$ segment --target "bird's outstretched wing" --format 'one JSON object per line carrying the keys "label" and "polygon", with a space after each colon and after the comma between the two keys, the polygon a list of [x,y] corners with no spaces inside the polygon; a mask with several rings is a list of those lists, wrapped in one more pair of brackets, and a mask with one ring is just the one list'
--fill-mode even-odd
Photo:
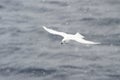
{"label": "bird's outstretched wing", "polygon": [[59,35],[63,37],[67,34],[66,33],[57,31],[50,29],[46,28],[48,27],[43,26],[44,29],[50,33],[55,35]]}
{"label": "bird's outstretched wing", "polygon": [[83,35],[78,32],[75,34],[75,35],[81,38],[85,38]]}

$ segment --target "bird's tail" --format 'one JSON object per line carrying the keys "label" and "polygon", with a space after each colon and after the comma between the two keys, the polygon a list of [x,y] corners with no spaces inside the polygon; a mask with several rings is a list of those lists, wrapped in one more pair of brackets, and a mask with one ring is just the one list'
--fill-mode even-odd
{"label": "bird's tail", "polygon": [[83,43],[90,44],[101,44],[99,42],[87,41],[86,41]]}

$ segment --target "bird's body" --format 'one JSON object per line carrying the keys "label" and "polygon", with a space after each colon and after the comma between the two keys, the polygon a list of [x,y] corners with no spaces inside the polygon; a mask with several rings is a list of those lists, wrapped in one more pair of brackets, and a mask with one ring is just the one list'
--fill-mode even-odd
{"label": "bird's body", "polygon": [[85,41],[84,36],[77,32],[75,35],[71,34],[69,34],[62,32],[57,31],[50,29],[49,29],[44,26],[43,27],[44,29],[50,33],[56,35],[62,36],[63,38],[62,42],[61,43],[61,44],[69,42],[71,40],[76,41],[83,44],[100,44],[100,43],[86,40]]}

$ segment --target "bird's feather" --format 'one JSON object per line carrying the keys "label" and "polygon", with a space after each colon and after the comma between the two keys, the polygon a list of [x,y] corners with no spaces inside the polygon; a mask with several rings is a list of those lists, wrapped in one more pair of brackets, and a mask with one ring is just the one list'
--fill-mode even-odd
{"label": "bird's feather", "polygon": [[82,36],[78,31],[75,35],[81,38],[84,38],[83,34]]}
{"label": "bird's feather", "polygon": [[65,37],[63,36],[67,33],[57,31],[50,29],[49,29],[44,26],[43,27],[44,29],[50,33],[55,35],[59,35],[63,37]]}

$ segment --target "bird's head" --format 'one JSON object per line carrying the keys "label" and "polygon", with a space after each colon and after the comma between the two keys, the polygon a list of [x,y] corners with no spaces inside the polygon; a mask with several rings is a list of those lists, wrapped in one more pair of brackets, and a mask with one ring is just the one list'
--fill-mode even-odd
{"label": "bird's head", "polygon": [[61,45],[65,43],[61,42]]}
{"label": "bird's head", "polygon": [[62,39],[61,44],[66,44],[70,41],[66,40],[63,40]]}

